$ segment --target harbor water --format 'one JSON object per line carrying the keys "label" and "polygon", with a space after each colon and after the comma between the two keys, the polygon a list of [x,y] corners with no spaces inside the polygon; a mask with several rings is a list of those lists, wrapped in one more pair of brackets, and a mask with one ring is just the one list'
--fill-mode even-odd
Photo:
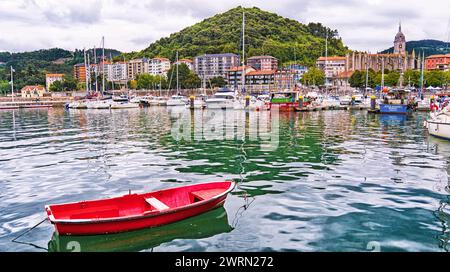
{"label": "harbor water", "polygon": [[[450,214],[449,179],[450,142],[429,137],[422,126],[427,114],[420,113],[404,116],[369,114],[365,111],[326,111],[293,113],[194,110],[159,107],[141,109],[103,110],[25,109],[0,111],[0,251],[290,251],[448,251]],[[11,241],[45,218],[44,205],[118,196],[132,192],[138,193],[177,186],[232,178],[238,184],[222,208],[166,226],[119,234],[82,237],[58,236],[48,220],[20,238],[19,243]]]}

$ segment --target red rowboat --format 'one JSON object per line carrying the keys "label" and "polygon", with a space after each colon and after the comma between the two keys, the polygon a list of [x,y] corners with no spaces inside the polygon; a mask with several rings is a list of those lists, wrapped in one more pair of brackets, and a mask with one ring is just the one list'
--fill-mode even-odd
{"label": "red rowboat", "polygon": [[54,226],[59,235],[88,235],[114,233],[129,231],[163,225],[191,217],[213,209],[223,205],[228,193],[233,190],[235,183],[231,181],[226,181],[222,182],[214,182],[191,185],[157,191],[141,194],[130,194],[114,198],[44,206],[49,219]]}

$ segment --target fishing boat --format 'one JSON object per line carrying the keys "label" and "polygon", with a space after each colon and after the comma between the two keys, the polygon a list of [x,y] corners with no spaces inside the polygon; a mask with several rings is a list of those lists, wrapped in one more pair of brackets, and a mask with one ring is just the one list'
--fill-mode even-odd
{"label": "fishing boat", "polygon": [[212,97],[208,98],[205,102],[208,109],[234,109],[236,99],[235,92],[227,88],[222,88],[217,91]]}
{"label": "fishing boat", "polygon": [[50,222],[55,225],[56,232],[60,235],[88,235],[116,233],[135,230],[164,225],[200,214],[223,205],[228,193],[232,191],[235,185],[234,181],[225,181],[196,184],[140,194],[129,194],[114,198],[53,205],[46,205],[45,209]]}
{"label": "fishing boat", "polygon": [[404,96],[405,92],[403,89],[391,89],[385,97],[383,101],[384,102],[380,104],[380,113],[383,114],[407,114],[408,109],[408,105],[405,102]]}
{"label": "fishing boat", "polygon": [[295,91],[281,91],[277,92],[274,92],[270,94],[270,101],[269,105],[270,109],[274,108],[278,108],[280,112],[281,111],[294,111],[295,107],[298,107],[299,103],[298,104],[299,96],[299,92]]}

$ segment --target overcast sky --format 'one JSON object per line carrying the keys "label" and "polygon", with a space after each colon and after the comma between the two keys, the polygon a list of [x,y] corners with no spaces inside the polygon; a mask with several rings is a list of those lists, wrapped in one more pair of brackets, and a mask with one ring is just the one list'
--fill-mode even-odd
{"label": "overcast sky", "polygon": [[126,52],[143,49],[156,40],[200,21],[217,13],[224,12],[239,5],[247,7],[255,6],[304,23],[313,22],[320,22],[333,29],[337,29],[345,44],[352,49],[374,52],[391,47],[398,28],[398,21],[402,21],[402,28],[407,40],[431,39],[448,40],[450,17],[450,0],[300,0],[255,0],[249,1],[227,0],[74,0],[67,1],[55,0],[0,0],[0,51],[16,52],[56,47],[72,50],[76,48],[99,46],[103,34],[106,40],[106,47],[113,48]]}

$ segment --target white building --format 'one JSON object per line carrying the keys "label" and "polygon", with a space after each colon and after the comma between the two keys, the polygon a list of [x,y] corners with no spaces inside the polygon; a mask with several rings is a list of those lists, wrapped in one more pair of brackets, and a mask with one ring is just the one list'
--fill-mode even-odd
{"label": "white building", "polygon": [[166,76],[169,69],[170,69],[171,65],[170,60],[166,58],[157,57],[150,60],[149,61],[149,73],[153,75],[162,75]]}
{"label": "white building", "polygon": [[194,70],[194,68],[193,61],[189,59],[179,59],[177,63],[176,61],[175,64],[186,64],[188,68],[192,71]]}
{"label": "white building", "polygon": [[125,81],[128,79],[127,76],[127,66],[126,62],[117,62],[107,66],[108,69],[104,68],[107,72],[107,77],[108,81],[112,81],[114,82],[121,81]]}
{"label": "white building", "polygon": [[56,81],[62,81],[64,76],[64,74],[46,74],[46,90],[49,91],[51,85]]}
{"label": "white building", "polygon": [[343,57],[334,56],[330,57],[321,57],[317,60],[316,64],[317,68],[321,69],[324,73],[325,74],[326,84],[330,84],[332,82],[333,78],[336,78],[338,74],[343,73],[346,69],[346,57]]}

